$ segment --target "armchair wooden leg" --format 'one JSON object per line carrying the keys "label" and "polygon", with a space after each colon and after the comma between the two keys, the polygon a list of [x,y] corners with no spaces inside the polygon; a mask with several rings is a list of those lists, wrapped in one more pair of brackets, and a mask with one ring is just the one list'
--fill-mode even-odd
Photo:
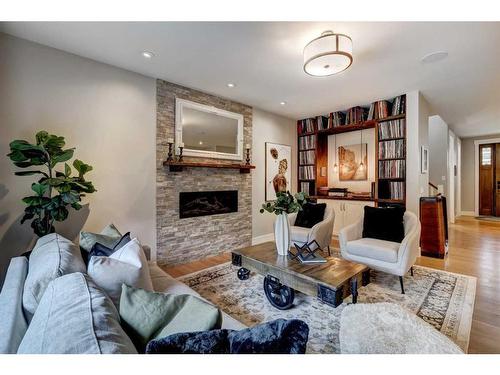
{"label": "armchair wooden leg", "polygon": [[330,246],[328,244],[327,250],[328,248],[328,255],[331,256]]}
{"label": "armchair wooden leg", "polygon": [[410,269],[410,273],[412,277],[414,276],[413,269],[413,265]]}
{"label": "armchair wooden leg", "polygon": [[401,294],[405,294],[404,288],[403,277],[401,276],[399,276],[399,278],[401,289]]}

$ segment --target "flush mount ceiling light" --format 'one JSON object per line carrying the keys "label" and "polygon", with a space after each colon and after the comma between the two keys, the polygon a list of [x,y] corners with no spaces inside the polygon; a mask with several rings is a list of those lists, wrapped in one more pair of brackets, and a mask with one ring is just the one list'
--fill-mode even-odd
{"label": "flush mount ceiling light", "polygon": [[280,104],[281,105],[283,106],[287,104],[286,103],[285,101],[281,101]]}
{"label": "flush mount ceiling light", "polygon": [[149,59],[153,58],[154,56],[155,55],[151,52],[147,51],[144,51],[141,53],[144,58]]}
{"label": "flush mount ceiling light", "polygon": [[449,54],[445,51],[437,51],[428,54],[422,57],[421,61],[424,63],[432,63],[440,61],[445,59],[448,55]]}
{"label": "flush mount ceiling light", "polygon": [[227,83],[227,87],[232,88],[236,87],[235,86],[235,84],[233,83]]}
{"label": "flush mount ceiling light", "polygon": [[303,52],[304,62],[304,71],[308,74],[314,76],[327,76],[339,73],[347,69],[353,63],[352,50],[352,41],[350,37],[346,35],[333,33],[332,31],[324,31],[319,38],[314,39],[306,45]]}

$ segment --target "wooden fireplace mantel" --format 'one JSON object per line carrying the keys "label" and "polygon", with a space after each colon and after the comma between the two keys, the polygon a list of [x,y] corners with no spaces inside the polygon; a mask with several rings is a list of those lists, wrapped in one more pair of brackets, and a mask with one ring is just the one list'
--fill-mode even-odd
{"label": "wooden fireplace mantel", "polygon": [[163,165],[169,167],[170,172],[180,172],[187,168],[209,168],[232,169],[239,169],[240,173],[250,173],[251,169],[255,169],[255,165],[239,164],[234,163],[228,164],[224,163],[204,162],[186,162],[168,161],[164,161]]}

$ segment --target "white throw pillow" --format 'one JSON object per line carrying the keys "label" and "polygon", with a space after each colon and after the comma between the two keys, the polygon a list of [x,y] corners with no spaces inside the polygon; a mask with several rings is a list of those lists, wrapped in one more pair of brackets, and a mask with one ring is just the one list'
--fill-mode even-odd
{"label": "white throw pillow", "polygon": [[118,308],[122,289],[122,284],[151,291],[153,290],[147,259],[138,240],[135,238],[108,257],[102,256],[94,256],[90,259],[87,272],[97,285],[105,291]]}
{"label": "white throw pillow", "polygon": [[49,283],[53,280],[63,275],[78,272],[85,272],[86,268],[82,258],[79,247],[69,240],[55,233],[53,233],[42,237],[38,240],[29,258],[28,274],[24,285],[23,300],[23,307],[28,321],[30,321]]}

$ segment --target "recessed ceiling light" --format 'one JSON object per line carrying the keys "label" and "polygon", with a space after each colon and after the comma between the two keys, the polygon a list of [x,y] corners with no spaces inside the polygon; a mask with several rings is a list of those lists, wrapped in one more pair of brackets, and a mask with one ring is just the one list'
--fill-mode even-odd
{"label": "recessed ceiling light", "polygon": [[150,59],[154,57],[154,54],[151,52],[147,51],[143,51],[142,54],[143,57],[147,59]]}
{"label": "recessed ceiling light", "polygon": [[287,104],[286,103],[285,101],[281,101],[280,104],[281,105],[283,106]]}
{"label": "recessed ceiling light", "polygon": [[232,88],[234,88],[236,85],[233,83],[227,83],[227,87]]}
{"label": "recessed ceiling light", "polygon": [[432,63],[443,60],[448,56],[448,53],[445,51],[437,51],[430,53],[422,57],[421,61],[424,63]]}
{"label": "recessed ceiling light", "polygon": [[199,141],[199,145],[203,145],[203,142],[201,141]]}

